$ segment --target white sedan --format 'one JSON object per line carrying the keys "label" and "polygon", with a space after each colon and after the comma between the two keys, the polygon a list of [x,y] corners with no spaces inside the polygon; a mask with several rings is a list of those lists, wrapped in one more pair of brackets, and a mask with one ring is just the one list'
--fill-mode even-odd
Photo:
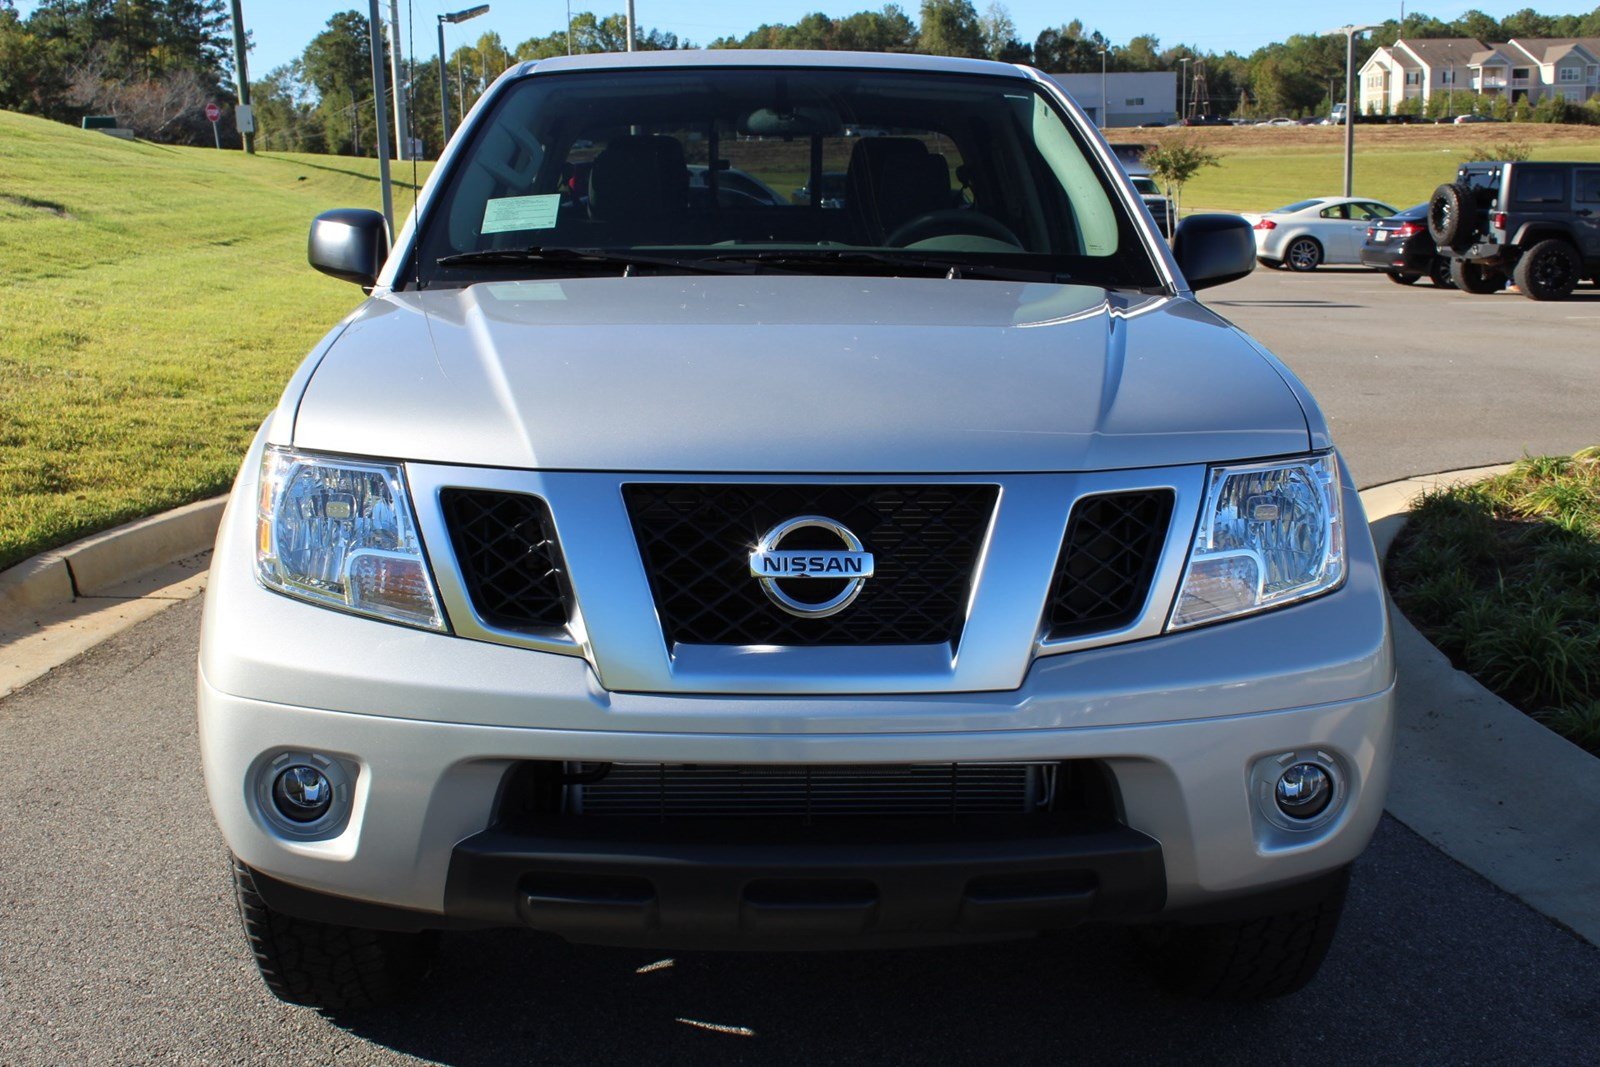
{"label": "white sedan", "polygon": [[1253,224],[1258,257],[1263,264],[1298,271],[1310,271],[1323,264],[1358,264],[1366,231],[1373,221],[1396,215],[1397,209],[1385,203],[1367,199],[1340,197],[1321,197],[1300,201],[1263,214],[1244,214],[1245,219]]}

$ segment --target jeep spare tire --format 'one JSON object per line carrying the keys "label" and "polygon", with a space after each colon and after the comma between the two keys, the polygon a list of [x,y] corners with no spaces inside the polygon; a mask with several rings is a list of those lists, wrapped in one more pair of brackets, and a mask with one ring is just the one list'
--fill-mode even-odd
{"label": "jeep spare tire", "polygon": [[1438,246],[1460,250],[1466,248],[1472,235],[1472,227],[1468,217],[1471,210],[1472,198],[1469,190],[1457,184],[1443,184],[1436,189],[1430,201],[1427,216],[1428,232]]}

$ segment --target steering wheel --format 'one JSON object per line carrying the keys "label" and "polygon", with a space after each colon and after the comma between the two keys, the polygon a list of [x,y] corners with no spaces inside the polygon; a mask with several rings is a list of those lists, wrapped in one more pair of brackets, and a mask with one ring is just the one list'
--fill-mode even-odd
{"label": "steering wheel", "polygon": [[1007,226],[990,216],[974,210],[946,209],[929,212],[913,218],[897,227],[885,239],[885,246],[903,247],[934,237],[966,234],[987,237],[1006,243],[1018,249],[1023,249],[1023,243]]}

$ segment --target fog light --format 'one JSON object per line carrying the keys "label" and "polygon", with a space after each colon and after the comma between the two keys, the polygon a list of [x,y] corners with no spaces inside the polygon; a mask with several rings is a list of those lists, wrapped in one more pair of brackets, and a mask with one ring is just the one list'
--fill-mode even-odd
{"label": "fog light", "polygon": [[317,768],[304,764],[295,764],[277,774],[272,791],[273,801],[278,811],[286,818],[298,823],[311,823],[323,817],[329,810],[332,804],[334,788],[328,777]]}
{"label": "fog light", "polygon": [[1325,768],[1314,763],[1301,762],[1288,767],[1277,781],[1274,793],[1278,808],[1286,815],[1294,819],[1307,820],[1315,818],[1327,809],[1332,799],[1334,791],[1332,776]]}

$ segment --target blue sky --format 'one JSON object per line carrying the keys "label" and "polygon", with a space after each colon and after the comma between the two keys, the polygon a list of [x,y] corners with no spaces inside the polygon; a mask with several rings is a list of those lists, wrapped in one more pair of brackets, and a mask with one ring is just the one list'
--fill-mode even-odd
{"label": "blue sky", "polygon": [[[1164,44],[1189,43],[1206,50],[1248,52],[1259,45],[1297,33],[1316,32],[1347,21],[1376,22],[1400,16],[1400,3],[1359,0],[1339,5],[1252,0],[1207,4],[1189,0],[1147,0],[1076,7],[1045,0],[1006,0],[1023,40],[1031,40],[1041,29],[1080,17],[1088,30],[1098,29],[1119,44],[1140,33],[1154,33]],[[704,45],[718,36],[742,34],[765,22],[793,22],[807,12],[820,10],[834,17],[881,6],[882,0],[635,0],[637,17],[642,26],[664,29]],[[244,19],[255,40],[249,62],[253,78],[293,58],[335,11],[366,8],[363,0],[243,0]],[[461,43],[489,30],[497,31],[510,48],[526,38],[551,32],[565,25],[565,0],[492,0],[490,13],[462,26],[446,27],[452,43]],[[472,6],[476,0],[400,0],[403,30],[409,2],[417,33],[415,51],[422,56],[436,52],[435,15]],[[1530,5],[1527,0],[1506,3],[1409,1],[1407,9],[1449,19],[1475,7],[1498,18]],[[1587,10],[1591,0],[1537,3],[1539,11]],[[573,11],[606,11],[613,3],[573,0]],[[920,0],[902,0],[901,6],[915,19]],[[35,4],[24,0],[17,5],[26,14]],[[981,13],[989,0],[973,0]]]}

